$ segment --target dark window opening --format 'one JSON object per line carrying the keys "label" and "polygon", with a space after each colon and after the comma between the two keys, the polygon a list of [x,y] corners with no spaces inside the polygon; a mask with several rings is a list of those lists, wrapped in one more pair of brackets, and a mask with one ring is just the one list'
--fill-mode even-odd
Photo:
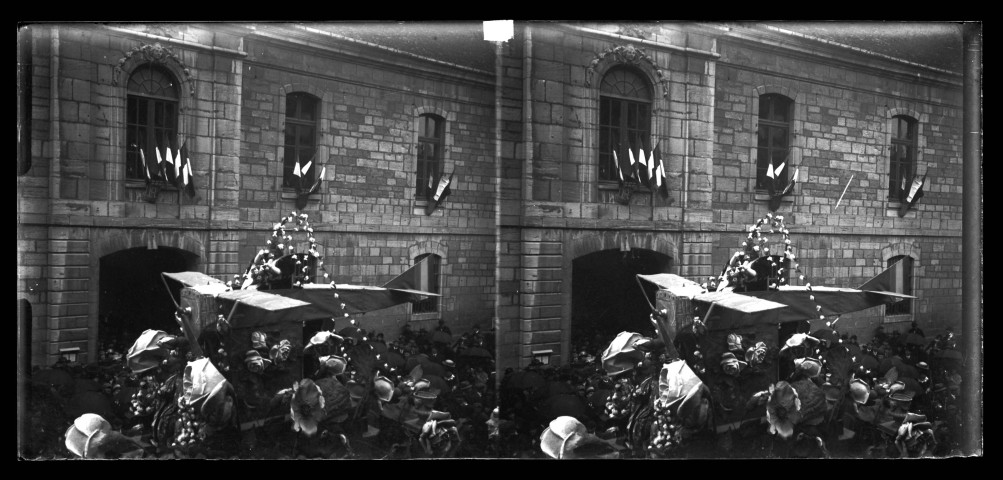
{"label": "dark window opening", "polygon": [[[445,121],[440,117],[429,114],[424,114],[419,117],[419,134],[417,148],[416,179],[415,196],[419,199],[426,199],[433,193],[443,173],[442,170],[444,142],[444,131]],[[431,193],[429,187],[431,183]]]}
{"label": "dark window opening", "polygon": [[182,146],[177,143],[178,131],[179,107],[177,86],[171,74],[161,67],[147,64],[137,68],[130,77],[128,85],[126,128],[126,180],[146,180],[146,174],[140,152],[142,148],[151,176],[155,174],[156,151],[165,156],[168,146],[174,151]]}
{"label": "dark window opening", "polygon": [[[286,96],[286,123],[284,131],[283,187],[307,190],[313,185],[317,169],[316,161],[319,99],[309,94],[296,92]],[[298,167],[300,175],[295,175]]]}
{"label": "dark window opening", "polygon": [[[759,102],[759,119],[757,153],[757,189],[767,190],[771,187],[778,192],[787,186],[789,176],[791,155],[791,121],[793,117],[793,108],[794,102],[789,98],[776,94],[761,95]],[[781,165],[785,167],[777,172]],[[770,172],[774,172],[771,180]]]}
{"label": "dark window opening", "polygon": [[889,198],[895,200],[904,200],[915,171],[917,144],[917,121],[907,116],[895,116],[892,120],[892,130],[889,161]]}

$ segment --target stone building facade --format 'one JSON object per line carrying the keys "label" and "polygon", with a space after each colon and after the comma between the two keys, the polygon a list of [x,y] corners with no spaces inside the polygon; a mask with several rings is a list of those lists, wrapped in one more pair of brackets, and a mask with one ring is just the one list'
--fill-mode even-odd
{"label": "stone building facade", "polygon": [[[839,318],[838,330],[866,342],[880,323],[888,330],[907,330],[914,320],[928,335],[960,330],[962,85],[960,72],[931,68],[765,26],[675,24],[583,25],[538,24],[519,29],[503,51],[502,212],[500,228],[499,357],[504,366],[521,367],[541,356],[553,363],[566,363],[574,352],[576,324],[587,325],[597,308],[612,311],[597,321],[617,324],[609,332],[645,328],[647,305],[620,285],[636,273],[670,272],[701,282],[720,273],[747,233],[746,229],[768,212],[768,193],[757,185],[761,99],[782,96],[790,107],[786,120],[787,168],[799,167],[799,181],[775,213],[784,215],[805,279],[792,278],[791,283],[856,288],[901,257],[911,258],[910,291],[919,298],[893,311],[880,306]],[[615,186],[600,175],[603,80],[617,69],[627,69],[650,88],[650,148],[660,143],[668,184],[667,198],[641,189],[625,205],[615,201]],[[905,116],[916,130],[912,168],[928,174],[924,198],[900,218],[898,196],[890,194],[890,160],[895,122]],[[655,271],[643,271],[630,263],[645,258]],[[606,269],[589,269],[589,262],[606,264]]]}
{"label": "stone building facade", "polygon": [[[284,185],[291,99],[311,98],[318,164],[327,165],[325,181],[306,206],[331,273],[339,283],[382,285],[424,254],[436,254],[441,260],[439,311],[419,314],[406,305],[362,317],[363,325],[391,336],[407,320],[431,327],[440,317],[457,330],[495,325],[499,368],[525,366],[538,354],[557,364],[567,362],[581,330],[631,328],[647,321],[634,273],[671,272],[701,282],[720,272],[751,225],[768,211],[768,195],[762,187],[760,135],[780,127],[787,152],[785,178],[797,167],[799,180],[776,212],[785,216],[806,280],[818,285],[857,287],[899,258],[910,258],[914,302],[886,313],[884,306],[841,317],[840,330],[866,341],[877,324],[904,331],[915,320],[930,336],[961,325],[961,74],[762,25],[682,24],[577,24],[517,22],[513,39],[496,45],[473,37],[444,48],[415,48],[406,35],[353,36],[333,25],[33,25],[19,33],[18,293],[21,314],[30,316],[32,363],[51,364],[69,347],[92,359],[99,346],[103,293],[123,286],[102,283],[102,269],[120,269],[131,260],[196,270],[224,279],[242,271],[270,234],[272,225],[295,208],[296,191]],[[166,188],[154,204],[143,200],[145,184],[126,173],[129,81],[138,68],[153,63],[176,83],[177,134],[187,139],[200,199]],[[645,150],[659,148],[665,172],[665,193],[641,187],[626,199],[608,166],[609,105],[639,106]],[[417,170],[422,121],[430,116],[442,121],[440,161],[445,172],[456,171],[452,194],[441,209],[426,217]],[[909,173],[927,174],[925,196],[900,218],[891,149],[909,146]],[[167,252],[160,260],[115,255],[155,250]],[[762,112],[783,104],[782,121]]]}
{"label": "stone building facade", "polygon": [[[296,208],[296,191],[283,185],[288,125],[286,100],[293,94],[308,95],[317,111],[310,140],[316,151],[314,175],[325,165],[324,182],[301,211],[308,214],[332,281],[379,286],[408,269],[422,254],[438,256],[437,288],[442,295],[438,305],[418,313],[408,304],[359,316],[360,325],[394,339],[405,321],[430,330],[441,318],[457,332],[490,327],[494,313],[495,206],[493,164],[494,72],[474,63],[461,64],[332,34],[328,29],[285,25],[131,25],[33,24],[19,32],[19,98],[31,98],[19,112],[20,164],[18,180],[18,296],[22,315],[31,317],[30,339],[33,364],[50,364],[74,350],[79,361],[93,360],[105,337],[100,330],[112,303],[131,312],[143,305],[122,305],[114,297],[139,297],[152,305],[166,297],[164,287],[147,274],[134,285],[120,285],[128,272],[139,269],[197,270],[224,280],[242,272],[272,233],[272,226]],[[153,203],[144,201],[145,180],[128,177],[127,126],[134,122],[128,102],[136,72],[151,65],[173,84],[177,136],[187,142],[198,199],[166,186]],[[417,194],[416,150],[419,124],[430,113],[443,124],[439,160],[442,172],[455,172],[451,195],[430,215],[425,215],[425,196]],[[170,308],[158,315],[171,319]]]}

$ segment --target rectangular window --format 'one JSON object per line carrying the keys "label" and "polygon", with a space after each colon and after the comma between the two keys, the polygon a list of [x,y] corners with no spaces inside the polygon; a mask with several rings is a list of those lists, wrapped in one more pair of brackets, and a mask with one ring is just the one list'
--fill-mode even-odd
{"label": "rectangular window", "polygon": [[154,148],[159,149],[161,155],[165,155],[168,147],[172,148],[172,155],[182,145],[177,145],[177,102],[133,95],[128,95],[127,103],[126,141],[128,145],[137,147],[127,149],[126,178],[132,180],[146,180],[146,175],[138,149],[142,147],[153,176],[153,166],[156,161],[156,155]]}
{"label": "rectangular window", "polygon": [[914,167],[916,159],[917,141],[917,124],[914,119],[904,116],[895,116],[891,122],[891,143],[889,151],[889,188],[888,195],[891,200],[903,201],[906,196],[914,174]]}
{"label": "rectangular window", "polygon": [[317,169],[316,161],[317,143],[317,112],[320,101],[316,97],[303,93],[290,93],[286,99],[286,123],[284,131],[283,172],[283,187],[307,191],[313,185]]}
{"label": "rectangular window", "polygon": [[[902,268],[893,272],[893,277],[891,281],[891,290],[900,293],[908,295],[913,295],[913,258],[909,256],[897,256],[888,260],[887,264],[888,268],[902,260]],[[885,311],[886,316],[897,315],[912,315],[912,300],[906,299],[886,306]]]}
{"label": "rectangular window", "polygon": [[630,159],[629,150],[637,161],[640,150],[644,148],[646,156],[650,155],[650,117],[650,104],[611,97],[600,97],[599,150],[599,181],[619,181],[619,175],[616,170],[612,151],[616,151],[617,158],[626,180]]}
{"label": "rectangular window", "polygon": [[[786,187],[789,178],[791,145],[790,140],[790,122],[792,115],[793,101],[780,95],[772,94],[760,96],[759,105],[759,119],[757,149],[757,176],[756,189],[763,190],[768,190],[772,187],[776,193]],[[780,169],[781,165],[785,167]]]}
{"label": "rectangular window", "polygon": [[[418,274],[423,276],[419,281],[422,290],[432,293],[440,293],[440,269],[441,257],[434,254],[424,254],[415,258],[415,265],[426,259],[425,268],[420,269]],[[412,304],[412,313],[416,314],[435,313],[439,311],[439,297],[429,297],[425,299]]]}
{"label": "rectangular window", "polygon": [[[433,194],[442,174],[444,139],[444,128],[445,120],[435,115],[425,114],[419,117],[418,145],[417,143],[415,197],[420,200],[426,200]],[[430,182],[432,186],[430,190],[429,186]]]}

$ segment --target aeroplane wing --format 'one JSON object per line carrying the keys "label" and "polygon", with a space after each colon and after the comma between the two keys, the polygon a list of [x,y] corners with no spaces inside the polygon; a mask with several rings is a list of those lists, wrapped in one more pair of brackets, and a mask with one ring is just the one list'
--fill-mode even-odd
{"label": "aeroplane wing", "polygon": [[428,296],[440,296],[437,294],[415,290],[339,284],[336,290],[327,284],[306,284],[302,288],[288,289],[264,290],[249,289],[224,292],[217,296],[221,299],[236,302],[260,310],[251,316],[244,309],[234,322],[246,327],[327,317],[340,317],[346,312],[352,314],[364,313],[391,307],[400,304],[420,300]]}
{"label": "aeroplane wing", "polygon": [[215,278],[200,272],[187,271],[185,272],[163,272],[162,275],[177,281],[186,287],[190,287],[204,285],[223,284],[224,282]]}
{"label": "aeroplane wing", "polygon": [[[911,299],[915,297],[898,293],[879,291],[867,291],[849,288],[840,288],[815,286],[810,290],[805,286],[782,286],[777,290],[773,290],[737,293],[741,295],[783,304],[788,307],[778,312],[778,318],[770,321],[782,322],[817,319],[821,315],[832,317],[893,303],[903,299]],[[822,309],[816,309],[816,305]]]}

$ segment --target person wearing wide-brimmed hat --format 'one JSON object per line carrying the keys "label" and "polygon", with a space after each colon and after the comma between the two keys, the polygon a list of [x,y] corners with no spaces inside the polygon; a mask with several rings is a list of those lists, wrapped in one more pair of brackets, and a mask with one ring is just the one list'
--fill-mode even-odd
{"label": "person wearing wide-brimmed hat", "polygon": [[540,437],[540,449],[549,457],[555,459],[563,459],[608,457],[616,453],[610,448],[595,449],[586,447],[609,447],[602,440],[588,431],[584,424],[574,417],[568,416],[560,416],[551,421]]}
{"label": "person wearing wide-brimmed hat", "polygon": [[116,458],[125,453],[141,449],[140,445],[134,440],[112,430],[111,424],[98,414],[86,413],[74,420],[64,435],[66,448],[71,452],[81,458]]}

